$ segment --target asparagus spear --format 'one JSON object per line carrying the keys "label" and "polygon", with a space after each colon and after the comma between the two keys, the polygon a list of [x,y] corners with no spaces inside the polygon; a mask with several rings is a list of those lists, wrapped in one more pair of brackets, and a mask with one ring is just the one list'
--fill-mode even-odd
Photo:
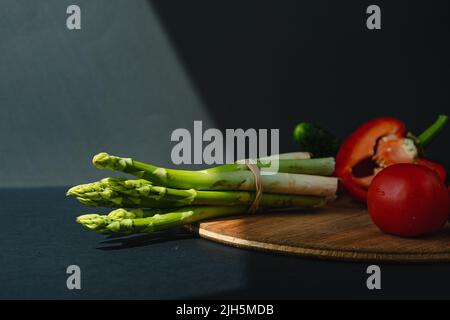
{"label": "asparagus spear", "polygon": [[[228,171],[222,172],[194,171],[167,169],[136,161],[130,158],[124,158],[110,155],[106,153],[99,153],[93,157],[93,164],[97,167],[103,169],[109,169],[127,173],[134,175],[139,178],[145,179],[159,186],[182,189],[211,190],[246,190],[250,191],[255,190],[255,179],[253,174],[249,171]],[[295,194],[312,195],[328,197],[334,197],[337,189],[337,179],[332,177],[327,177],[299,174],[278,173],[262,176],[262,181],[265,192]]]}
{"label": "asparagus spear", "polygon": [[[286,173],[295,173],[312,175],[329,176],[333,174],[335,167],[335,161],[333,157],[326,158],[304,159],[282,159],[278,160],[274,159],[264,160],[258,160],[254,163],[262,170],[270,169],[273,161],[278,161],[279,168],[279,172]],[[227,164],[204,170],[207,172],[221,172],[243,170],[249,170],[248,166],[245,163],[245,161],[238,161],[237,163]]]}
{"label": "asparagus spear", "polygon": [[[290,153],[283,153],[281,154],[268,156],[259,158],[261,160],[266,160],[281,159],[279,160],[286,159],[293,159],[291,160],[298,159],[296,160],[305,159],[310,159],[311,157],[311,153],[309,152],[292,152]],[[242,161],[246,161],[244,160],[239,160],[236,162]]]}
{"label": "asparagus spear", "polygon": [[[310,152],[293,152],[291,153],[286,153],[264,157],[257,159],[260,164],[265,164],[265,162],[273,160],[303,160],[312,158]],[[232,170],[233,166],[228,165],[230,164],[226,164],[224,165],[220,165],[203,171],[210,171],[214,172],[223,171],[228,171]],[[236,166],[234,170],[248,170],[248,166]],[[235,162],[237,164],[245,164],[249,159],[242,159]],[[284,171],[279,170],[280,173]],[[267,168],[270,165],[266,165]],[[255,159],[251,159],[252,161]],[[300,173],[302,172],[297,172]]]}
{"label": "asparagus spear", "polygon": [[118,218],[111,218],[110,215],[106,216],[91,214],[78,217],[76,221],[89,229],[104,233],[122,233],[126,234],[133,233],[149,233],[163,230],[190,223],[213,218],[229,216],[239,214],[246,212],[247,207],[243,206],[228,207],[216,206],[208,207],[210,206],[198,207],[185,207],[177,209],[167,213],[160,214],[159,212],[155,214],[153,210],[149,211],[145,210],[138,213],[134,212],[129,212],[122,209],[120,213],[123,217],[122,219]]}
{"label": "asparagus spear", "polygon": [[[92,206],[121,207],[134,208],[134,207],[149,208],[169,208],[190,205],[210,205],[229,206],[250,205],[253,201],[255,196],[255,192],[239,191],[197,191],[193,189],[185,190],[154,186],[150,182],[143,179],[135,180],[127,180],[123,178],[105,178],[96,182],[75,186],[68,190],[67,195],[77,197],[78,200],[84,204]],[[325,204],[325,198],[316,196],[279,194],[263,193],[260,203],[261,208],[305,207],[315,207]]]}
{"label": "asparagus spear", "polygon": [[136,209],[126,210],[121,208],[112,211],[107,215],[91,214],[87,214],[77,217],[76,222],[81,224],[87,228],[94,230],[101,233],[109,233],[107,226],[113,222],[122,220],[127,219],[134,219],[148,217],[152,216],[156,214],[161,214],[167,212],[162,210],[155,210],[157,209],[143,211],[142,209]]}

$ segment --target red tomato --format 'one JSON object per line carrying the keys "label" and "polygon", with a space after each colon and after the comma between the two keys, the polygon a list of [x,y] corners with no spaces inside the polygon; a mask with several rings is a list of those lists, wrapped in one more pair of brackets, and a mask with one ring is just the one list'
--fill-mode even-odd
{"label": "red tomato", "polygon": [[376,175],[368,191],[367,202],[370,215],[374,224],[378,226],[383,232],[405,237],[416,237],[434,233],[441,229],[447,220],[449,215],[450,205],[450,197],[447,188],[439,178],[435,172],[425,166],[412,164],[395,164],[384,169]]}

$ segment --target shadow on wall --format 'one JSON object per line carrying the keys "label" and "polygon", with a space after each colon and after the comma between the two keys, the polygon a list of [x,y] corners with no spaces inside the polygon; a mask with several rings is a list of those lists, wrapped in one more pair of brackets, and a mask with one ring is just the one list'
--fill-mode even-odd
{"label": "shadow on wall", "polygon": [[[378,116],[390,115],[402,118],[413,132],[419,132],[435,119],[438,113],[447,112],[450,101],[448,93],[450,71],[448,33],[450,29],[448,1],[431,1],[426,4],[416,1],[378,2],[382,9],[382,31],[368,31],[365,25],[368,1],[284,1],[275,5],[272,1],[171,1],[149,0],[149,4],[155,9],[204,104],[221,128],[280,128],[281,134],[280,149],[286,151],[294,149],[291,134],[293,128],[298,121],[313,121],[344,137],[363,121]],[[449,151],[432,150],[432,155],[442,162],[447,161]],[[436,142],[443,145],[446,141],[443,137]]]}
{"label": "shadow on wall", "polygon": [[[280,128],[280,148],[282,152],[294,150],[290,132],[298,121],[312,121],[322,125],[343,137],[360,123],[373,117],[388,115],[401,118],[413,132],[418,132],[434,120],[437,114],[447,112],[450,101],[448,93],[450,68],[448,35],[450,28],[449,5],[447,1],[414,2],[405,0],[393,2],[377,1],[382,9],[382,31],[368,31],[365,25],[368,1],[285,1],[275,4],[271,1],[170,1],[149,0],[149,5],[156,11],[204,104],[221,128]],[[339,282],[339,278],[348,279],[345,273],[356,268],[354,264],[329,264],[334,273],[325,279],[330,289],[328,293],[315,290],[320,280],[315,278],[315,271],[303,277],[303,283],[294,283],[300,278],[291,276],[303,270],[299,266],[308,262],[297,259],[287,259],[285,267],[270,265],[270,259],[266,256],[257,261],[247,261],[248,288],[241,291],[221,293],[216,297],[276,297],[300,297],[297,288],[309,289],[317,298],[330,294],[344,297],[350,294],[345,288],[350,286]],[[434,147],[429,154],[439,161],[448,165],[449,151],[444,148]],[[366,289],[357,285],[350,290],[359,297],[367,295]],[[434,144],[444,146],[447,140],[443,134]],[[323,275],[327,270],[318,270]]]}

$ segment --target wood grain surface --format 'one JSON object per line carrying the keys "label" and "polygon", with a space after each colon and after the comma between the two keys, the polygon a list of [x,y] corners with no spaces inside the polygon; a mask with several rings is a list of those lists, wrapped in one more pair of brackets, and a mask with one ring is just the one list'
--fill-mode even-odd
{"label": "wood grain surface", "polygon": [[204,238],[238,247],[256,249],[302,256],[328,259],[358,261],[415,262],[450,262],[450,228],[448,224],[440,233],[434,236],[414,239],[407,239],[384,234],[373,224],[365,208],[353,202],[349,199],[341,199],[328,207],[314,210],[252,214],[204,222],[194,225],[192,230]]}

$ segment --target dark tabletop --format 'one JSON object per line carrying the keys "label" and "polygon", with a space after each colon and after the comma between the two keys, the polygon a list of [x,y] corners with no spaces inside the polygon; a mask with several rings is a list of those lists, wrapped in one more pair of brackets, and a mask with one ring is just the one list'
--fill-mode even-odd
{"label": "dark tabletop", "polygon": [[[380,265],[382,273],[382,291],[369,291],[366,287],[366,269],[369,263],[347,263],[298,258],[232,248],[194,237],[182,229],[161,233],[123,238],[109,238],[83,229],[73,221],[77,215],[94,211],[64,196],[65,188],[38,188],[34,189],[0,189],[0,210],[2,231],[0,235],[0,298],[55,298],[59,299],[128,298],[168,299],[183,298],[439,298],[450,297],[449,264],[417,265]],[[81,290],[68,290],[66,286],[66,270],[69,265],[78,265],[81,269]]]}

